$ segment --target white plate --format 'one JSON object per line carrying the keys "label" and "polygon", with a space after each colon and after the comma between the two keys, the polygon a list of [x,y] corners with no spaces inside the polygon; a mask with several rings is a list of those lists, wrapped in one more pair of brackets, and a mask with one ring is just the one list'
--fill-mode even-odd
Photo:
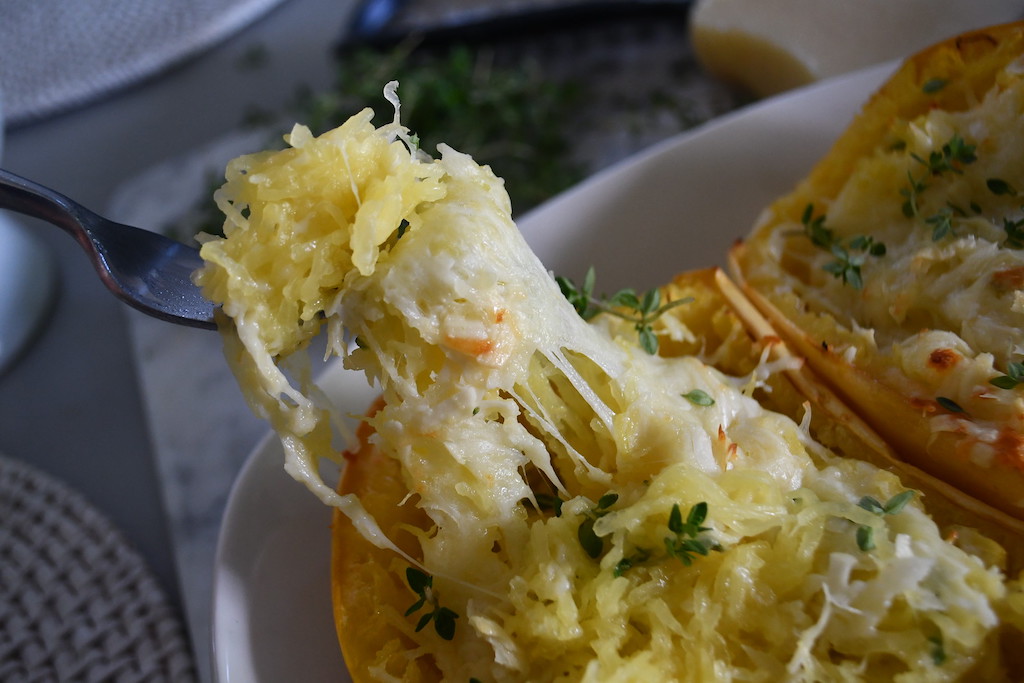
{"label": "white plate", "polygon": [[[700,129],[669,140],[599,174],[525,216],[519,223],[524,235],[552,271],[579,278],[592,263],[596,267],[598,291],[610,291],[625,286],[644,288],[663,282],[681,270],[723,264],[727,248],[746,233],[763,207],[802,177],[849,122],[864,100],[894,67],[885,65],[800,90],[721,118]],[[234,485],[223,524],[214,574],[213,638],[216,676],[222,681],[253,683],[300,679],[307,682],[348,680],[334,634],[329,585],[329,511],[284,472],[281,446],[269,436],[254,452]],[[331,366],[323,377],[323,385],[344,411],[360,414],[374,396],[363,378]]]}

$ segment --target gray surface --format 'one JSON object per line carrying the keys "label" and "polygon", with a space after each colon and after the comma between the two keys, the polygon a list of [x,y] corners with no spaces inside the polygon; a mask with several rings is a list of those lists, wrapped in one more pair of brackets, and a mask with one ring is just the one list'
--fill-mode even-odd
{"label": "gray surface", "polygon": [[[190,576],[178,578],[152,452],[152,447],[123,307],[102,286],[77,245],[58,229],[25,220],[43,238],[56,256],[61,284],[52,317],[23,358],[0,379],[0,452],[27,462],[62,479],[110,518],[149,562],[154,573],[173,597],[189,590]],[[273,109],[292,97],[299,83],[320,87],[330,79],[330,49],[355,3],[345,0],[289,0],[232,39],[169,72],[81,110],[7,132],[3,167],[55,188],[97,210],[104,210],[114,190],[135,174],[185,150],[214,140],[237,126],[250,106]],[[268,60],[258,69],[244,69],[240,65],[255,46],[266,50]],[[208,641],[197,637],[197,658],[205,674]],[[229,456],[239,465],[253,441]]]}

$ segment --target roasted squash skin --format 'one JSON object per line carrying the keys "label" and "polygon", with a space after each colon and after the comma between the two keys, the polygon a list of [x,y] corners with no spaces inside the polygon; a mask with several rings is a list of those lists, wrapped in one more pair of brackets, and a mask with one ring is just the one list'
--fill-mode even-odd
{"label": "roasted squash skin", "polygon": [[[1008,364],[1020,359],[1005,350],[1024,343],[1016,324],[1008,334],[978,335],[981,339],[965,341],[975,323],[970,314],[947,314],[946,301],[934,303],[935,315],[913,313],[916,282],[901,291],[884,290],[874,282],[891,256],[864,257],[862,290],[855,294],[821,269],[821,257],[802,228],[812,210],[830,224],[834,207],[843,205],[852,185],[860,184],[860,196],[878,196],[879,215],[896,216],[911,213],[910,198],[919,163],[910,160],[905,183],[869,173],[875,160],[906,144],[909,135],[927,136],[938,116],[962,124],[958,132],[982,158],[1005,152],[1006,140],[1024,132],[1024,104],[1010,120],[1012,129],[999,139],[984,124],[982,104],[1005,92],[1007,98],[1021,88],[1021,65],[1024,60],[1024,23],[1014,23],[971,32],[935,45],[907,59],[877,91],[823,159],[795,189],[766,209],[749,237],[732,250],[731,269],[745,293],[798,355],[891,445],[901,459],[1019,520],[1024,520],[1024,401],[1020,390],[997,389],[988,382],[1008,371]],[[975,244],[991,250],[1000,264],[989,272],[973,272],[963,288],[976,286],[994,306],[1021,294],[1021,278],[1015,277],[1019,246],[975,236],[952,220],[952,236],[930,230],[927,214],[905,220],[906,234],[890,229],[887,240],[919,243],[922,254],[929,249],[937,270],[955,249],[968,254]],[[946,186],[937,174],[919,176],[919,188],[940,187],[956,193],[969,180],[983,187],[992,166],[957,162]],[[990,207],[997,198],[975,192],[978,203],[969,209],[970,220],[1015,221],[1019,206]],[[908,315],[895,332],[880,330],[868,299],[888,295],[893,317]],[[1015,163],[1000,167],[1000,180],[1024,187],[1024,168]],[[879,224],[844,226],[845,234],[879,235]],[[917,361],[909,361],[907,347],[916,344]],[[1007,320],[1017,314],[1005,305]]]}
{"label": "roasted squash skin", "polygon": [[[394,553],[375,547],[363,537],[344,514],[335,509],[332,524],[332,600],[339,642],[351,676],[358,683],[363,680],[377,650],[374,644],[388,642],[403,643],[407,649],[415,645],[410,641],[403,641],[401,630],[387,619],[379,608],[381,604],[404,605],[411,603],[409,589],[401,582],[402,570],[390,571],[392,565],[398,563]],[[368,511],[375,516],[382,529],[407,552],[416,554],[416,545],[410,536],[400,533],[404,525],[424,525],[423,515],[413,506],[400,505],[407,492],[401,479],[398,462],[385,456],[369,442],[373,429],[365,422],[360,425],[357,435],[360,445],[357,451],[345,453],[347,463],[339,490],[357,494]],[[408,659],[405,652],[396,649],[389,673],[410,682],[438,680],[439,674],[430,664],[429,658]],[[379,401],[368,411],[371,416],[380,406]]]}

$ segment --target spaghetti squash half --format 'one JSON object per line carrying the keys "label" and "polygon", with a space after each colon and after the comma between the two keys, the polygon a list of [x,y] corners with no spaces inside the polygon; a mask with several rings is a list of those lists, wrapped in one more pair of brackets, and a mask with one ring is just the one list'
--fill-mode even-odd
{"label": "spaghetti squash half", "polygon": [[[859,429],[836,422],[833,451],[811,436],[815,409],[772,377],[799,370],[800,360],[774,351],[776,341],[753,342],[717,293],[727,281],[713,273],[683,278],[664,290],[617,299],[626,308],[585,320],[518,234],[501,180],[469,157],[442,145],[438,159],[426,155],[400,123],[393,84],[385,93],[396,103],[396,120],[375,129],[367,111],[319,138],[299,126],[288,136],[289,149],[239,158],[216,196],[226,215],[225,237],[206,240],[200,283],[221,306],[226,356],[254,410],[271,421],[286,450],[286,469],[338,512],[335,591],[341,642],[355,680],[559,681],[740,680],[1001,680],[1017,671],[1024,616],[1020,586],[1004,572],[1005,556],[991,541],[966,529],[942,529],[925,508],[945,495],[855,456],[869,454]],[[320,459],[343,459],[330,403],[314,385],[306,353],[310,341],[324,327],[329,351],[379,386],[382,401],[366,419],[339,492],[318,477]],[[766,408],[758,399],[776,401],[794,416]]]}

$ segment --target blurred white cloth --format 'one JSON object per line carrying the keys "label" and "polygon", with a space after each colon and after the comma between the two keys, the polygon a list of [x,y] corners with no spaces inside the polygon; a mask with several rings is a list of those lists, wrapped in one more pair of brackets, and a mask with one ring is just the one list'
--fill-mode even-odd
{"label": "blurred white cloth", "polygon": [[32,121],[85,103],[124,86],[133,84],[209,47],[253,21],[283,0],[3,0],[0,10],[0,88],[5,94],[6,115],[9,126]]}

